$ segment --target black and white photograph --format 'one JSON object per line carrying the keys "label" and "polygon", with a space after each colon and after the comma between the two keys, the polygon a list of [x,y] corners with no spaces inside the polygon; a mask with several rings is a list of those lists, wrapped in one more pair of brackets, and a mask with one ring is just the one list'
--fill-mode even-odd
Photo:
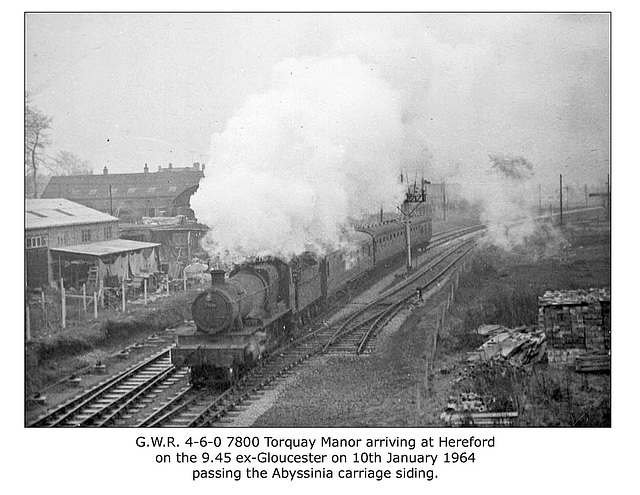
{"label": "black and white photograph", "polygon": [[[24,407],[23,428],[33,435],[54,428],[95,430],[109,428],[142,447],[164,447],[168,457],[155,459],[178,478],[177,463],[192,462],[184,481],[201,487],[248,478],[344,478],[345,484],[392,478],[425,486],[475,469],[503,431],[528,431],[529,437],[576,430],[585,438],[612,429],[612,343],[625,338],[612,335],[612,12],[39,12],[24,12]],[[253,470],[224,460],[227,446],[252,450]],[[318,465],[292,465],[277,453],[283,448]],[[349,469],[341,469],[341,452],[349,456]]]}

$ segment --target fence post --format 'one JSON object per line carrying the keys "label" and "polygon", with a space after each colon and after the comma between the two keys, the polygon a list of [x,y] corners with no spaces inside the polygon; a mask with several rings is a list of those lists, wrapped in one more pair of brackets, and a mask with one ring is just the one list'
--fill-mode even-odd
{"label": "fence post", "polygon": [[125,298],[126,300],[125,287],[125,280],[123,276],[122,283],[122,288],[121,286],[122,292],[122,311],[125,312],[126,312],[126,305]]}
{"label": "fence post", "polygon": [[168,297],[170,293],[169,280],[169,275],[167,272],[166,283],[167,295]]}
{"label": "fence post", "polygon": [[147,282],[148,284],[147,278],[144,278],[143,285],[144,283],[144,305],[146,306],[148,302],[148,293]]}
{"label": "fence post", "polygon": [[447,306],[443,305],[443,308],[441,320],[441,328],[444,329],[445,318],[446,316]]}
{"label": "fence post", "polygon": [[429,397],[430,393],[429,374],[429,356],[425,354],[425,388],[427,397]]}
{"label": "fence post", "polygon": [[63,279],[61,279],[61,325],[63,329],[66,329],[66,291],[65,291]]}
{"label": "fence post", "polygon": [[31,339],[31,330],[30,325],[31,327],[30,320],[30,308],[28,299],[26,299],[26,341],[30,341]]}
{"label": "fence post", "polygon": [[45,330],[49,325],[48,321],[48,317],[46,307],[46,302],[44,290],[41,293],[41,301],[42,309],[44,317],[44,324]]}
{"label": "fence post", "polygon": [[94,319],[97,319],[98,317],[98,299],[97,294],[94,290],[93,296],[94,306]]}
{"label": "fence post", "polygon": [[183,270],[183,290],[186,291],[187,289],[187,284],[186,271]]}
{"label": "fence post", "polygon": [[84,311],[85,317],[87,312],[86,293],[86,284],[83,284],[83,303]]}

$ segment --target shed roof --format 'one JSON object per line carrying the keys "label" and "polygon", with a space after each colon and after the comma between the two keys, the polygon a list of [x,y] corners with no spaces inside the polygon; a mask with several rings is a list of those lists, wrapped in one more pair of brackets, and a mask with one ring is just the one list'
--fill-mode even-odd
{"label": "shed roof", "polygon": [[114,239],[105,241],[53,248],[50,251],[55,252],[94,256],[98,257],[112,254],[116,254],[160,246],[160,243],[152,243],[122,239]]}
{"label": "shed roof", "polygon": [[117,221],[117,218],[107,214],[65,199],[59,198],[53,199],[26,199],[25,206],[25,226],[27,230],[64,226],[87,224],[103,223]]}

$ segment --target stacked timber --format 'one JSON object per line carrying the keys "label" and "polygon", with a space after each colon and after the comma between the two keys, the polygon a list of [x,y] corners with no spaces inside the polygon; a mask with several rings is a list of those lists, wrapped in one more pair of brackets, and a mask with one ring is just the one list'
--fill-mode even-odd
{"label": "stacked timber", "polygon": [[470,393],[461,393],[458,397],[449,397],[449,401],[447,405],[446,411],[442,413],[440,417],[446,426],[460,427],[461,426],[512,426],[519,415],[516,411],[494,411],[490,410],[490,405],[486,404],[487,399],[470,391]]}
{"label": "stacked timber", "polygon": [[538,298],[538,329],[546,333],[549,346],[554,349],[560,349],[579,348],[587,350],[601,350],[610,348],[610,336],[611,332],[610,315],[610,292],[608,288],[592,289],[584,290],[548,291],[542,296]]}
{"label": "stacked timber", "polygon": [[468,354],[467,360],[470,362],[492,360],[505,360],[515,367],[541,361],[546,351],[546,338],[545,333],[530,327],[521,327],[513,329],[497,326],[491,331],[487,331],[488,326],[484,325],[477,330],[482,335],[490,335],[490,338],[474,351]]}
{"label": "stacked timber", "polygon": [[579,372],[595,372],[610,371],[611,367],[611,356],[609,351],[594,351],[585,353],[575,358],[575,369]]}

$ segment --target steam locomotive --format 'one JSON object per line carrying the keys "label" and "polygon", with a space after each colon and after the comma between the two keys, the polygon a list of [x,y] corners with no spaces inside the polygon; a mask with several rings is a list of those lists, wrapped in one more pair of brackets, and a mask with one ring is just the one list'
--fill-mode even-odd
{"label": "steam locomotive", "polygon": [[[272,258],[239,265],[227,276],[223,270],[211,270],[212,285],[195,299],[192,305],[192,315],[196,328],[193,333],[178,335],[177,345],[172,351],[172,362],[177,366],[190,366],[190,382],[195,386],[215,386],[228,385],[238,379],[247,368],[288,339],[297,325],[305,323],[329,300],[337,297],[355,281],[404,252],[406,245],[406,226],[396,222],[385,222],[358,229],[351,233],[350,245],[355,246],[355,251],[347,253],[337,251],[320,258],[310,255],[302,255],[288,263]],[[426,216],[412,218],[410,234],[412,249],[428,245],[432,235],[431,220]]]}

